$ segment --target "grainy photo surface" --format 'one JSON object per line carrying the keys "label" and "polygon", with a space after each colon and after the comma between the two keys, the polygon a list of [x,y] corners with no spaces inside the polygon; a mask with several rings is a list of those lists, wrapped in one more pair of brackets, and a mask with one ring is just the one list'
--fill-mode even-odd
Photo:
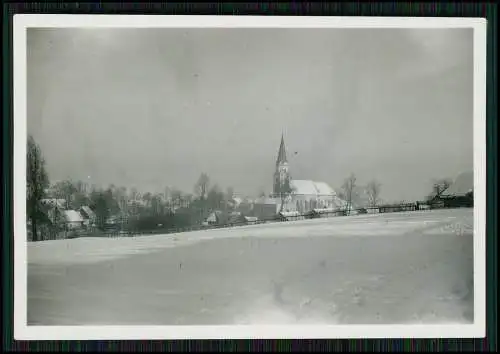
{"label": "grainy photo surface", "polygon": [[28,325],[192,325],[329,324],[352,325],[389,324],[470,324],[474,322],[473,231],[474,179],[473,166],[473,30],[465,28],[410,29],[354,28],[293,29],[281,28],[27,28],[27,80],[27,317]]}

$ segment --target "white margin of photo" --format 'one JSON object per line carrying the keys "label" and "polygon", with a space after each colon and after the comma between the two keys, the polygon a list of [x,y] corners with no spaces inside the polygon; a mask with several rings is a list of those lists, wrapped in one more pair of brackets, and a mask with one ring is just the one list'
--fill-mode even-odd
{"label": "white margin of photo", "polygon": [[[15,14],[13,20],[14,164],[13,178],[14,188],[14,339],[19,340],[107,340],[160,339],[239,339],[348,338],[469,338],[484,337],[486,332],[486,301],[485,297],[486,269],[486,240],[485,236],[486,212],[486,20],[482,18],[427,18],[405,17],[337,17],[219,16],[103,15],[57,15]],[[208,326],[27,326],[27,275],[26,196],[27,86],[27,41],[26,32],[29,27],[62,28],[96,27],[104,28],[303,28],[472,28],[474,32],[474,121],[473,125],[474,157],[474,324],[464,325],[266,325],[244,326],[240,325]]]}

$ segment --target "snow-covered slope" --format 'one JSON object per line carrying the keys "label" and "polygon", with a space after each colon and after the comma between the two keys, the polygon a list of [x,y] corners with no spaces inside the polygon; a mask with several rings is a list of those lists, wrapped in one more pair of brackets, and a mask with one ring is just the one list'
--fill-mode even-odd
{"label": "snow-covered slope", "polygon": [[31,324],[136,324],[153,325],[166,324],[351,323],[462,323],[471,321],[473,308],[472,289],[472,248],[472,209],[338,217],[250,226],[167,235],[111,239],[82,239],[40,242],[28,244],[28,319]]}

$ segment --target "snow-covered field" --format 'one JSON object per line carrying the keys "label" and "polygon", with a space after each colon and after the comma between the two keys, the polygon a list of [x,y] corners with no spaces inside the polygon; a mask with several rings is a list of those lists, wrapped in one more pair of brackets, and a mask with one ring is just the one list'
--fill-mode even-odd
{"label": "snow-covered field", "polygon": [[32,243],[28,244],[28,324],[33,325],[115,324],[146,325],[215,324],[278,324],[311,323],[318,324],[471,323],[473,319],[473,209],[448,210],[352,216],[250,226],[175,234],[111,239],[86,238]]}

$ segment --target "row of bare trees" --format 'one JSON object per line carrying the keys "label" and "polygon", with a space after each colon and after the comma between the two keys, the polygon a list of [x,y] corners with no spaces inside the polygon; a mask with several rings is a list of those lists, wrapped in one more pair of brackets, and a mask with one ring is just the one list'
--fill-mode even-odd
{"label": "row of bare trees", "polygon": [[[348,213],[352,210],[353,206],[353,201],[357,195],[357,178],[352,172],[344,181],[341,188],[341,196],[346,202],[346,208]],[[373,179],[364,187],[364,192],[368,198],[368,207],[376,207],[380,202],[381,184],[377,180]]]}
{"label": "row of bare trees", "polygon": [[234,191],[232,187],[228,187],[225,192],[221,189],[217,183],[211,184],[210,178],[207,173],[202,173],[198,179],[195,185],[194,190],[197,201],[207,209],[219,209],[223,208],[227,209],[230,205],[232,201],[234,195]]}
{"label": "row of bare trees", "polygon": [[[342,188],[341,197],[346,201],[348,213],[352,209],[353,203],[353,199],[355,199],[357,191],[356,177],[352,172],[349,177],[345,179]],[[370,207],[377,207],[381,201],[380,197],[381,185],[377,180],[373,179],[364,188],[364,192],[368,199],[367,205]],[[452,183],[452,179],[448,178],[441,178],[434,181],[432,186],[432,190],[426,198],[427,201],[430,201],[441,195],[444,191],[450,187]]]}

